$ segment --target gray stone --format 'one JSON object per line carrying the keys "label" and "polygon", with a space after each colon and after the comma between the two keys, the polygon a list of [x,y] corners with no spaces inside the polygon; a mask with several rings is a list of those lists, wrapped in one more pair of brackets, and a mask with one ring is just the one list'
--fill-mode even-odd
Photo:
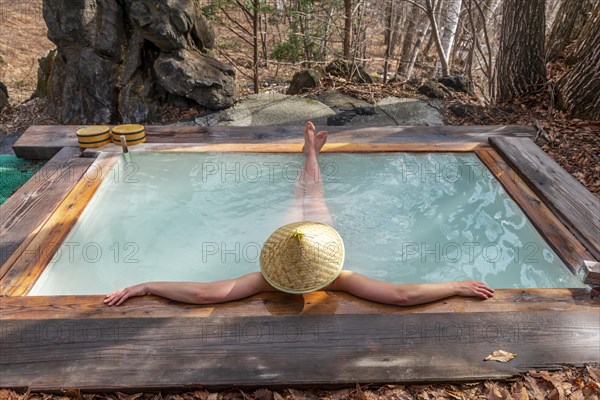
{"label": "gray stone", "polygon": [[272,126],[303,125],[308,120],[312,121],[317,125],[326,125],[327,118],[335,114],[329,107],[317,101],[305,98],[274,93],[267,94],[252,94],[230,109],[196,118],[196,124],[203,125],[250,126]]}
{"label": "gray stone", "polygon": [[327,125],[330,126],[341,126],[350,125],[352,124],[352,120],[357,114],[351,111],[344,111],[328,118],[327,121]]}
{"label": "gray stone", "polygon": [[369,103],[363,100],[350,96],[344,94],[337,91],[328,91],[320,94],[314,97],[316,100],[320,101],[326,105],[333,108],[337,108],[346,110],[350,110],[356,107],[368,107],[371,105]]}
{"label": "gray stone", "polygon": [[444,91],[440,87],[440,86],[433,81],[429,81],[417,89],[417,92],[426,96],[430,98],[437,99],[444,99],[445,95]]}
{"label": "gray stone", "polygon": [[390,96],[380,100],[375,107],[376,115],[357,115],[352,121],[352,126],[379,126],[402,125],[413,125],[436,126],[443,125],[443,118],[438,109],[441,105],[440,101],[434,100],[427,102],[422,100],[411,98],[401,98]]}
{"label": "gray stone", "polygon": [[373,79],[365,70],[362,66],[354,64],[350,61],[341,59],[331,61],[325,68],[325,71],[330,75],[347,79],[355,83],[373,83]]}
{"label": "gray stone", "polygon": [[463,92],[469,94],[473,94],[472,87],[472,83],[467,77],[459,75],[454,75],[450,76],[444,76],[436,80],[446,87],[454,91],[459,92]]}
{"label": "gray stone", "polygon": [[161,54],[154,64],[154,68],[161,86],[167,88],[169,92],[194,100],[199,104],[211,109],[222,109],[232,105],[235,92],[235,70],[215,59],[206,56],[197,51],[181,50],[175,54]]}
{"label": "gray stone", "polygon": [[428,102],[417,99],[389,97],[383,99],[374,107],[369,105],[363,106],[352,106],[347,110],[341,110],[337,114],[329,107],[317,100],[279,94],[260,94],[249,96],[233,107],[216,113],[199,116],[194,120],[197,125],[206,126],[222,125],[233,126],[270,126],[303,125],[307,120],[311,120],[317,125],[337,126],[342,125],[365,126],[412,125],[443,125],[443,120],[438,108],[442,106],[440,101],[432,100]]}
{"label": "gray stone", "polygon": [[165,105],[185,107],[196,104],[213,109],[222,109],[232,105],[235,97],[235,70],[211,57],[211,49],[214,45],[214,32],[202,14],[200,2],[190,0],[130,0],[126,1],[82,0],[75,2],[68,0],[43,0],[44,18],[48,27],[48,36],[57,46],[57,52],[51,65],[40,64],[40,95],[46,90],[49,100],[49,112],[62,123],[97,123],[144,122],[157,119],[160,108]]}
{"label": "gray stone", "polygon": [[311,70],[303,70],[295,73],[292,79],[289,87],[286,94],[293,95],[301,93],[307,89],[319,86],[321,77],[317,71]]}

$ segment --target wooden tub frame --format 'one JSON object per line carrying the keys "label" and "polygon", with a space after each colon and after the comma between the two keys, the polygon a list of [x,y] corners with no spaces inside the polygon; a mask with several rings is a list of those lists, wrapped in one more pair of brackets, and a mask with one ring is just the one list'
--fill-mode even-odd
{"label": "wooden tub frame", "polygon": [[[321,291],[300,296],[269,292],[227,304],[207,306],[187,305],[149,296],[132,299],[120,307],[103,306],[103,296],[26,296],[95,192],[103,175],[119,157],[121,149],[111,144],[98,151],[79,151],[74,133],[77,126],[31,127],[15,145],[15,153],[30,158],[51,158],[50,162],[0,208],[2,231],[0,275],[0,364],[0,387],[58,390],[64,388],[131,391],[135,390],[184,389],[201,385],[210,388],[233,387],[345,386],[357,383],[403,383],[506,378],[532,368],[550,369],[600,361],[600,306],[587,289],[501,289],[493,299],[451,298],[421,306],[395,307],[368,302],[343,293]],[[535,131],[528,127],[443,127],[333,128],[324,152],[475,152],[569,268],[579,274],[584,260],[599,260],[598,238],[592,234],[598,226],[597,200],[529,140]],[[298,127],[210,128],[204,127],[147,127],[148,143],[131,149],[159,151],[299,152],[302,138]],[[518,354],[510,363],[483,362],[483,358],[498,348]]]}

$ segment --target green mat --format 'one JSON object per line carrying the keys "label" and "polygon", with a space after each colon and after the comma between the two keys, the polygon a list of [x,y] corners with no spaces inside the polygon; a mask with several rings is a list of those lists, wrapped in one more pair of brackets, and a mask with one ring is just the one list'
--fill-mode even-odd
{"label": "green mat", "polygon": [[0,155],[0,205],[4,203],[10,196],[13,193],[24,184],[44,165],[45,161],[29,160],[23,159],[10,155]]}

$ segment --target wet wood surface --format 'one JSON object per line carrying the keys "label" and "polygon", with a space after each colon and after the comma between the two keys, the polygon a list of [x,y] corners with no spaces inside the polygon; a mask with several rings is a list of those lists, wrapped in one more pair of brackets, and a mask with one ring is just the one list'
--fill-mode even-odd
{"label": "wet wood surface", "polygon": [[[406,143],[433,142],[487,142],[489,137],[500,136],[533,137],[537,131],[532,126],[403,126],[381,127],[325,127],[317,126],[317,130],[326,130],[330,133],[329,142],[402,142]],[[209,144],[224,143],[300,143],[303,139],[301,127],[294,126],[268,127],[238,127],[216,126],[212,127],[190,126],[146,126],[147,143],[205,143]],[[76,130],[84,126],[72,125],[31,126],[16,142],[13,149],[19,157],[38,159],[49,159],[63,147],[78,147]]]}
{"label": "wet wood surface", "polygon": [[546,204],[583,244],[596,260],[600,260],[600,200],[590,192],[551,158],[531,140],[526,138],[490,138],[491,142],[500,154],[508,161],[542,201]]}
{"label": "wet wood surface", "polygon": [[0,208],[0,278],[4,275],[11,265],[25,249],[61,200],[70,192],[92,163],[93,159],[81,158],[81,150],[77,148],[65,148],[60,151],[30,179],[14,193],[7,200]]}

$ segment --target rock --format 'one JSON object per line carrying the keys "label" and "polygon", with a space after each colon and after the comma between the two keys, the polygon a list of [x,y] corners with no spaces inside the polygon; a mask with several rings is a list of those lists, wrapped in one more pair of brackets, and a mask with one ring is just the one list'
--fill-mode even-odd
{"label": "rock", "polygon": [[192,99],[199,104],[211,109],[222,109],[232,106],[235,93],[235,70],[217,60],[202,54],[198,51],[192,51],[183,49],[174,54],[164,53],[155,61],[154,68],[157,74],[158,82],[171,93]]}
{"label": "rock", "polygon": [[432,126],[443,125],[443,118],[439,111],[441,101],[437,100],[424,101],[419,99],[409,98],[401,98],[390,96],[379,100],[373,110],[373,114],[367,115],[358,114],[352,120],[352,126],[379,126],[402,125],[417,125]]}
{"label": "rock", "polygon": [[317,125],[325,125],[328,117],[335,114],[333,110],[320,102],[310,99],[294,96],[290,96],[277,93],[262,93],[249,95],[232,108],[197,118],[196,123],[200,125],[209,124],[232,126],[303,126],[307,120],[311,120]]}
{"label": "rock", "polygon": [[452,76],[444,76],[436,80],[446,87],[456,92],[462,92],[473,95],[472,87],[472,83],[467,77],[459,75]]}
{"label": "rock", "polygon": [[295,73],[293,77],[287,92],[288,95],[293,95],[301,93],[307,89],[310,88],[319,86],[321,77],[317,71],[311,70],[303,70]]}
{"label": "rock", "polygon": [[345,78],[350,80],[355,83],[372,83],[374,82],[371,76],[366,72],[362,66],[358,65],[346,60],[341,59],[337,59],[329,63],[325,68],[325,72],[333,76]]}
{"label": "rock", "polygon": [[38,73],[37,84],[35,92],[32,94],[31,99],[36,98],[45,98],[48,96],[48,92],[50,83],[50,79],[52,75],[52,70],[57,52],[57,49],[53,49],[48,51],[45,55],[38,59]]}
{"label": "rock", "polygon": [[462,117],[466,116],[469,112],[469,108],[467,105],[461,104],[453,104],[449,106],[449,110],[456,116],[458,117]]}
{"label": "rock", "polygon": [[0,110],[1,110],[9,104],[8,99],[8,92],[7,87],[3,84],[5,83],[0,82]]}
{"label": "rock", "polygon": [[122,2],[111,1],[81,0],[75,3],[65,0],[43,0],[44,18],[48,27],[48,38],[57,45],[57,51],[40,60],[38,88],[35,95],[42,96],[47,92],[50,114],[62,123],[83,124],[98,123],[143,122],[158,119],[160,108],[166,105],[186,107],[196,104],[213,109],[230,107],[235,101],[235,70],[211,57],[211,50],[214,46],[214,32],[202,14],[200,3],[190,0],[133,0]]}
{"label": "rock", "polygon": [[444,91],[433,81],[429,81],[417,89],[417,92],[426,96],[430,98],[437,99],[444,99],[445,95]]}
{"label": "rock", "polygon": [[327,121],[327,125],[332,126],[338,126],[349,125],[352,123],[352,119],[359,115],[365,116],[368,115],[375,115],[376,113],[374,107],[370,106],[366,107],[354,107],[354,105],[352,110],[346,110],[328,118]]}
{"label": "rock", "polygon": [[369,103],[363,100],[341,93],[337,91],[327,91],[314,96],[314,99],[317,100],[334,109],[339,109],[343,111],[353,109],[357,107],[370,107]]}
{"label": "rock", "polygon": [[327,121],[327,125],[330,126],[340,126],[351,125],[352,121],[352,120],[357,114],[351,111],[344,111],[342,112],[332,116],[328,117]]}

